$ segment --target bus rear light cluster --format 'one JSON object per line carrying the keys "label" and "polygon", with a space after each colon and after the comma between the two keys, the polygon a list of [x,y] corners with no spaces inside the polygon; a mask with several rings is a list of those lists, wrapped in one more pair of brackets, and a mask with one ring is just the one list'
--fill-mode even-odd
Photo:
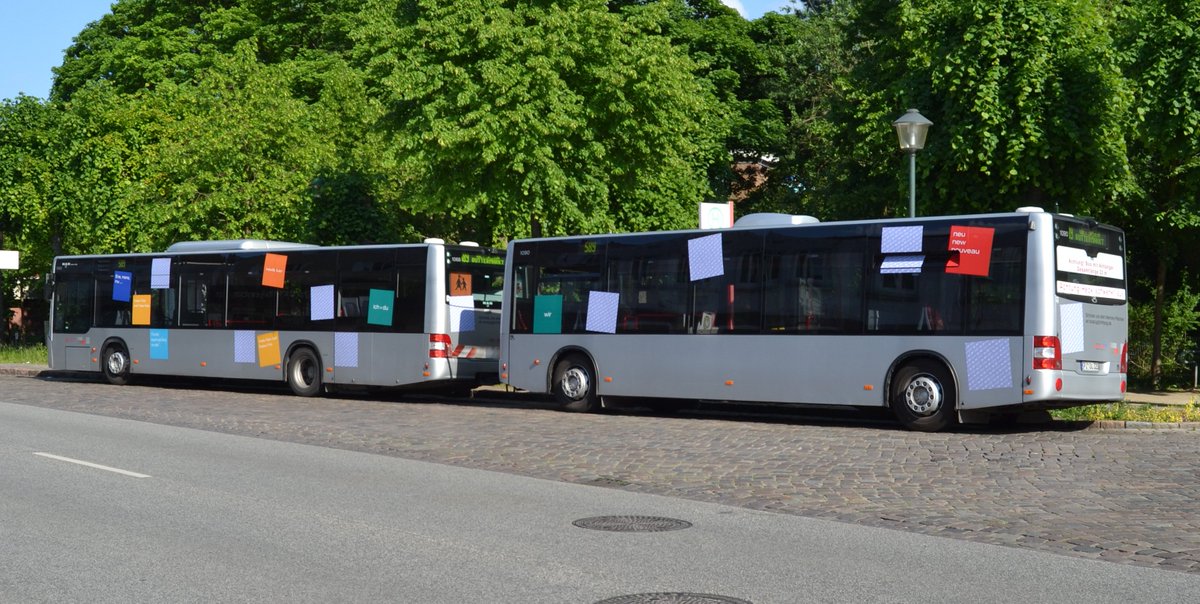
{"label": "bus rear light cluster", "polygon": [[1034,336],[1033,341],[1033,369],[1054,370],[1062,370],[1061,347],[1059,338],[1055,336]]}
{"label": "bus rear light cluster", "polygon": [[1126,341],[1122,346],[1120,354],[1119,372],[1123,374],[1128,372],[1127,369],[1128,345]]}
{"label": "bus rear light cluster", "polygon": [[447,358],[451,343],[450,335],[446,334],[430,334],[429,339],[429,358]]}

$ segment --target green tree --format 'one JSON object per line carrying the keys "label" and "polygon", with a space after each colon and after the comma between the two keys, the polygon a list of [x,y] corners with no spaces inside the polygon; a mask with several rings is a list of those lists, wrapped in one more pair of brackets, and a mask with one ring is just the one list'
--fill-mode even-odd
{"label": "green tree", "polygon": [[722,154],[723,124],[713,91],[694,75],[695,63],[663,37],[642,34],[667,18],[661,7],[625,17],[610,12],[603,1],[533,2],[478,0],[451,3],[378,1],[373,3],[358,34],[362,59],[380,90],[389,113],[384,124],[391,136],[388,172],[391,190],[417,213],[444,213],[488,241],[523,235],[675,228],[692,224],[696,205],[708,192],[704,170]]}
{"label": "green tree", "polygon": [[1153,387],[1161,387],[1169,307],[1175,303],[1167,288],[1174,281],[1171,267],[1191,260],[1180,253],[1180,242],[1195,240],[1200,226],[1200,60],[1200,3],[1176,0],[1128,0],[1122,7],[1118,41],[1124,60],[1123,69],[1134,90],[1128,123],[1129,157],[1138,187],[1128,195],[1121,218],[1131,231],[1131,248],[1140,248],[1139,257],[1154,277],[1151,288],[1153,301],[1150,373]]}
{"label": "green tree", "polygon": [[830,117],[838,130],[833,143],[842,151],[834,184],[825,194],[840,200],[851,215],[904,215],[905,172],[890,123],[910,107],[917,107],[935,123],[919,162],[919,211],[924,214],[1007,210],[1023,205],[1041,205],[1066,212],[1101,213],[1112,204],[1113,192],[1128,185],[1121,125],[1127,100],[1111,38],[1111,18],[1104,2],[1060,0],[957,1],[953,0],[856,1],[844,37],[855,60]]}

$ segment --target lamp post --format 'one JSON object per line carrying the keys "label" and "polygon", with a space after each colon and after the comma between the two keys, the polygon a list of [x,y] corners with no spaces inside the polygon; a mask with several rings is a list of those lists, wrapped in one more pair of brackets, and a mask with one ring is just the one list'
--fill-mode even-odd
{"label": "lamp post", "polygon": [[900,149],[909,155],[909,180],[910,184],[909,209],[909,217],[915,217],[916,209],[916,153],[923,149],[929,128],[934,123],[921,115],[916,108],[910,109],[903,115],[892,123],[898,135]]}

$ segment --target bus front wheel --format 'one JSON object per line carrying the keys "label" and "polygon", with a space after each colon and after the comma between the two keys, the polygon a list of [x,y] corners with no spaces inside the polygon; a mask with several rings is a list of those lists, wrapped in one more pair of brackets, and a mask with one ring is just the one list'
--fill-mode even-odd
{"label": "bus front wheel", "polygon": [[957,398],[954,384],[948,372],[942,364],[933,361],[923,359],[905,365],[897,372],[893,380],[891,399],[891,408],[900,423],[910,430],[932,432],[941,430],[953,423]]}
{"label": "bus front wheel", "polygon": [[289,356],[286,375],[287,383],[295,395],[306,397],[312,397],[321,391],[321,369],[316,354],[309,348],[298,348]]}
{"label": "bus front wheel", "polygon": [[575,412],[593,412],[599,410],[599,398],[596,392],[595,372],[590,362],[585,356],[578,354],[570,354],[559,361],[555,367],[553,378],[553,392],[556,400],[564,410]]}
{"label": "bus front wheel", "polygon": [[102,371],[105,378],[110,384],[117,385],[124,385],[128,383],[130,364],[129,356],[127,351],[123,345],[114,343],[106,347],[102,359]]}

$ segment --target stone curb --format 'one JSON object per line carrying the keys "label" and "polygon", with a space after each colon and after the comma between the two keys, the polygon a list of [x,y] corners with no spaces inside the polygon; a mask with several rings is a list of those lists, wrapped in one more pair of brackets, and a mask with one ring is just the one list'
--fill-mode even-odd
{"label": "stone curb", "polygon": [[[1109,420],[1099,420],[1090,422],[1076,421],[1071,422],[1079,425],[1083,430],[1177,430],[1200,431],[1200,422],[1153,422]],[[82,372],[75,372],[45,369],[38,366],[2,365],[0,369],[0,375],[36,378],[60,377],[80,374]],[[492,388],[487,388],[476,392],[476,399],[510,400],[519,393]]]}

